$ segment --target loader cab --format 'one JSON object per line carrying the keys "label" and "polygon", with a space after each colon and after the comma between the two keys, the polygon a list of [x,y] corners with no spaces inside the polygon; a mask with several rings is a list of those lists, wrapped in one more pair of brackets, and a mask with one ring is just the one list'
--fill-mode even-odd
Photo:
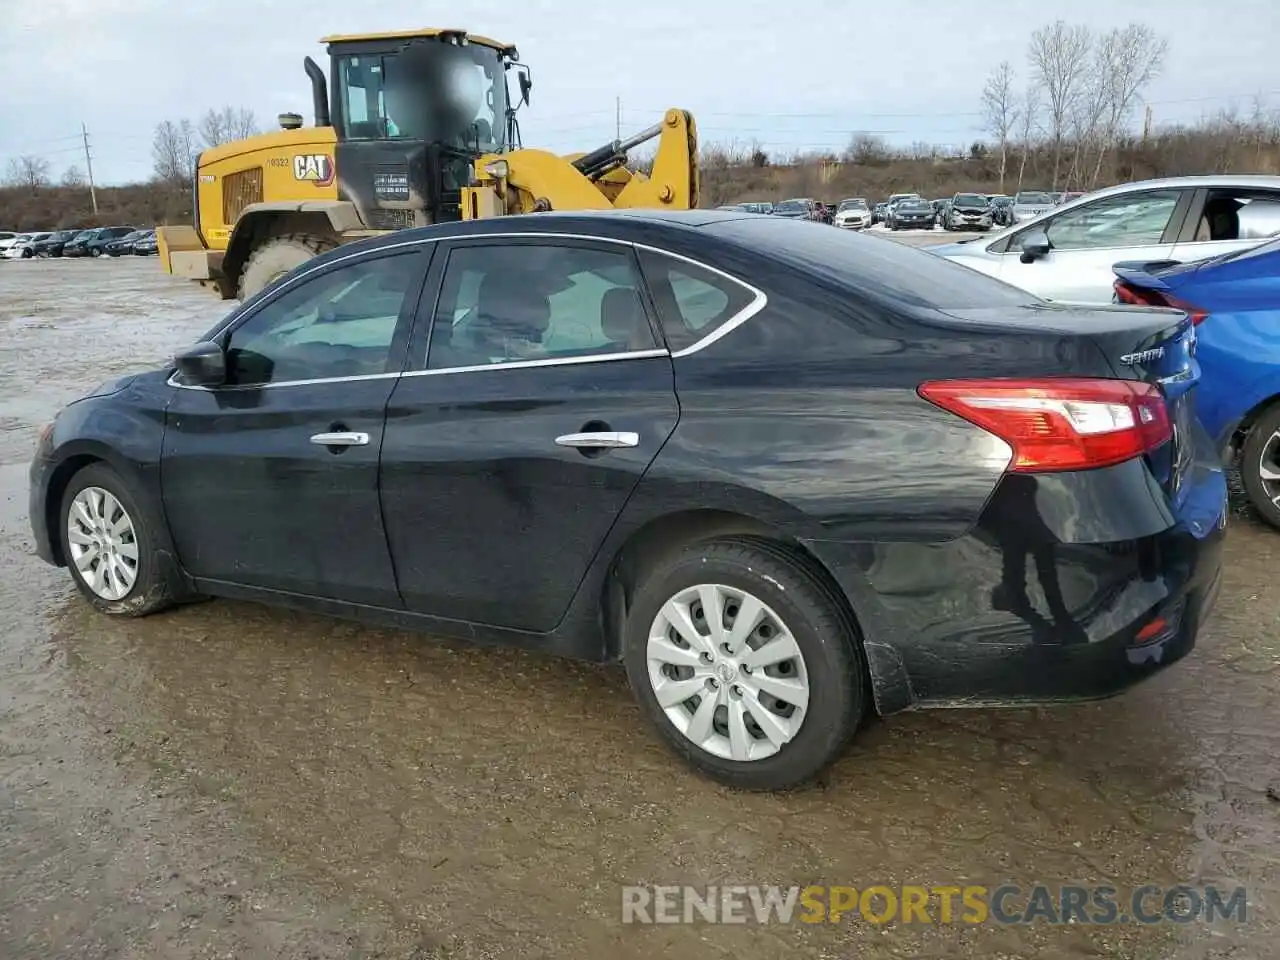
{"label": "loader cab", "polygon": [[[330,59],[328,104],[336,137],[335,159],[340,197],[354,202],[369,229],[397,229],[459,219],[462,188],[470,183],[474,159],[483,154],[506,152],[518,132],[506,76],[519,57],[514,47],[457,31],[427,30],[376,36],[325,37]],[[520,70],[517,106],[528,99],[529,86],[527,70]]]}

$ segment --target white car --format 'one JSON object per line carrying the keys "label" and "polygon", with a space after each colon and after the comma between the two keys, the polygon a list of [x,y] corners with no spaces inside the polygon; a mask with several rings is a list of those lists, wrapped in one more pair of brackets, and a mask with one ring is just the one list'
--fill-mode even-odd
{"label": "white car", "polygon": [[1115,263],[1129,261],[1196,261],[1256,245],[1260,240],[1280,234],[1280,176],[1217,175],[1170,178],[1130,183],[1097,191],[1047,210],[1027,222],[1020,222],[996,234],[929,248],[932,252],[1048,299],[1092,303],[1112,303]]}
{"label": "white car", "polygon": [[19,243],[24,242],[29,238],[30,234],[22,233],[17,234],[11,234],[0,240],[0,257],[6,257],[10,248]]}
{"label": "white car", "polygon": [[14,238],[10,244],[0,252],[1,255],[9,259],[19,259],[30,258],[34,256],[33,246],[36,242],[46,239],[51,236],[51,232],[38,232],[27,234],[21,234]]}
{"label": "white car", "polygon": [[861,229],[871,226],[872,218],[871,210],[865,198],[852,198],[840,201],[833,222],[835,226],[847,229]]}

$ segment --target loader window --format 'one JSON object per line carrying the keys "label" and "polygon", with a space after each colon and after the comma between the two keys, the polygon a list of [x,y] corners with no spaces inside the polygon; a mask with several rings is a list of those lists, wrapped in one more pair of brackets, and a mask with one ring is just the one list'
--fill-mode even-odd
{"label": "loader window", "polygon": [[455,249],[450,255],[431,335],[427,366],[432,369],[481,366],[526,360],[581,357],[655,349],[658,345],[639,293],[639,281],[629,252],[584,247],[535,244],[485,244]]}
{"label": "loader window", "polygon": [[477,44],[462,46],[426,39],[413,41],[394,51],[337,58],[343,139],[352,140],[404,139],[425,140],[468,152],[499,152],[505,145],[507,100],[504,68],[496,50]]}

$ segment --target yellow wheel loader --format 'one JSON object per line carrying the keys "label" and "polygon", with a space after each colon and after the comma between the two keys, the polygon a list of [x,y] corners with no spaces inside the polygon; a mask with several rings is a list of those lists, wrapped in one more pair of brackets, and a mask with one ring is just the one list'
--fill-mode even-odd
{"label": "yellow wheel loader", "polygon": [[[247,298],[312,256],[343,243],[384,232],[447,221],[553,210],[632,208],[690,209],[697,206],[696,130],[692,116],[682,109],[668,109],[661,122],[640,133],[582,154],[564,156],[521,146],[517,110],[528,102],[533,80],[514,46],[459,30],[422,29],[392,33],[326,37],[330,76],[309,56],[303,62],[312,86],[314,126],[305,127],[298,113],[281,114],[280,130],[204,150],[194,163],[194,224],[159,228],[157,235],[161,262],[168,273],[202,282],[226,299]],[[649,176],[627,168],[627,151],[655,138],[659,142]],[[514,103],[506,80],[510,74],[518,81]]]}

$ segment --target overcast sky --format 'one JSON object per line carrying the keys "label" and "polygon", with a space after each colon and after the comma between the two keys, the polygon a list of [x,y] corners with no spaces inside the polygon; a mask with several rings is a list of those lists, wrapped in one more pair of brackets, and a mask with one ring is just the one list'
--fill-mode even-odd
{"label": "overcast sky", "polygon": [[27,153],[47,156],[56,174],[85,160],[78,138],[81,121],[88,125],[97,180],[112,184],[149,177],[151,132],[161,119],[196,118],[209,106],[245,105],[270,127],[281,110],[310,114],[309,86],[301,66],[305,54],[326,63],[318,38],[329,33],[431,26],[459,27],[515,44],[535,75],[532,102],[521,114],[525,144],[563,151],[591,149],[614,136],[616,97],[621,99],[624,132],[648,126],[670,105],[693,111],[703,143],[759,140],[770,152],[844,147],[853,131],[879,132],[892,142],[968,143],[982,135],[978,99],[986,75],[1000,59],[1009,59],[1022,78],[1030,31],[1059,17],[1101,30],[1139,20],[1169,40],[1168,67],[1147,93],[1157,123],[1193,120],[1233,104],[1248,113],[1259,93],[1280,112],[1280,76],[1273,70],[1280,31],[1278,0],[965,0],[647,0],[627,3],[574,0],[453,1],[445,4],[400,0],[0,0],[0,174],[11,157]]}

